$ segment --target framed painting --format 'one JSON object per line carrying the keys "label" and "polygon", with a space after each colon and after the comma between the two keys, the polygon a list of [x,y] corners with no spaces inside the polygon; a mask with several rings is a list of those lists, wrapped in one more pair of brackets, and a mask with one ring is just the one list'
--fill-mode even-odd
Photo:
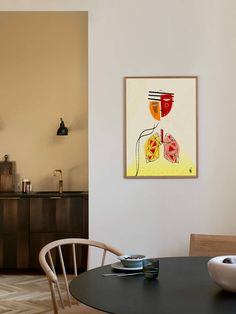
{"label": "framed painting", "polygon": [[125,99],[125,177],[130,178],[149,178],[160,177],[196,178],[198,174],[197,149],[197,100],[198,78],[195,76],[182,76],[176,77],[124,77]]}

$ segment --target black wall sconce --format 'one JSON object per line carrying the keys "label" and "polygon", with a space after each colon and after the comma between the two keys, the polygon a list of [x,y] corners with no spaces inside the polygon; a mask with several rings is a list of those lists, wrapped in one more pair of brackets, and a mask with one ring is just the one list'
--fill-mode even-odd
{"label": "black wall sconce", "polygon": [[66,127],[65,126],[64,122],[62,118],[60,118],[60,125],[57,131],[57,135],[60,136],[68,135],[68,128]]}

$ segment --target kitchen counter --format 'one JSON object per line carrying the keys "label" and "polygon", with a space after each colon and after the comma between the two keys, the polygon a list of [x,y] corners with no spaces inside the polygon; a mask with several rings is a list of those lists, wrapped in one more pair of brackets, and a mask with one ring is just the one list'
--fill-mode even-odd
{"label": "kitchen counter", "polygon": [[88,191],[66,191],[62,193],[60,193],[56,191],[37,191],[28,193],[14,192],[0,192],[0,198],[33,198],[37,197],[54,198],[73,197],[84,196],[88,195]]}

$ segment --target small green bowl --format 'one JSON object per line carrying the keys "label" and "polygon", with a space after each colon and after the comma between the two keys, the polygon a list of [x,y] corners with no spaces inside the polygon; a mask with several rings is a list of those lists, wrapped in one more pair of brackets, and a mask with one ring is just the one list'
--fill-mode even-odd
{"label": "small green bowl", "polygon": [[126,254],[128,255],[123,255],[118,257],[119,261],[120,260],[124,267],[131,268],[137,268],[142,267],[142,262],[145,257],[146,259],[146,256],[145,255],[137,254]]}

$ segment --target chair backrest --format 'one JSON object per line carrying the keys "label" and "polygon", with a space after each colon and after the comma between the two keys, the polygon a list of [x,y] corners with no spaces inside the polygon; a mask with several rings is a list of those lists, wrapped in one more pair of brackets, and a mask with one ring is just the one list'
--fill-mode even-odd
{"label": "chair backrest", "polygon": [[190,240],[189,255],[192,256],[208,256],[210,257],[224,255],[236,255],[236,236],[226,235],[218,235],[198,234],[191,234],[190,236]]}
{"label": "chair backrest", "polygon": [[[72,298],[69,292],[69,282],[73,277],[78,275],[77,265],[79,260],[81,260],[81,253],[81,247],[87,246],[87,248],[94,247],[102,250],[101,265],[104,265],[106,253],[109,252],[117,256],[124,254],[121,251],[111,246],[104,243],[86,239],[78,238],[68,238],[54,241],[44,246],[41,250],[39,254],[39,262],[47,277],[49,283],[51,294],[53,306],[54,313],[57,314],[59,307],[63,309],[67,306],[72,307]],[[63,250],[66,248],[68,254],[68,247],[71,251],[72,261],[72,275],[67,272],[63,254]],[[60,270],[58,271],[58,263],[60,266]],[[58,272],[62,273],[63,274],[58,274]]]}

